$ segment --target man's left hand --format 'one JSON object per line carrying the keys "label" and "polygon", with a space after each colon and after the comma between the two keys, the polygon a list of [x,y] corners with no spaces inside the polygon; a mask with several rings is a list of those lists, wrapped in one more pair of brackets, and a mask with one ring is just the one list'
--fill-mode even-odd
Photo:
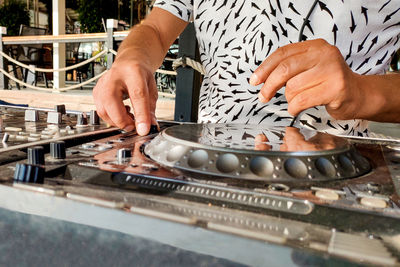
{"label": "man's left hand", "polygon": [[250,79],[250,84],[257,85],[264,83],[260,91],[259,96],[260,101],[266,103],[274,96],[279,89],[286,85],[285,94],[288,104],[288,112],[293,115],[297,115],[304,110],[316,106],[325,105],[326,109],[331,116],[336,119],[352,119],[357,118],[360,106],[366,98],[365,93],[359,85],[358,81],[361,75],[353,72],[346,63],[337,47],[333,46],[321,39],[316,39],[287,45],[278,49],[267,58],[255,71]]}

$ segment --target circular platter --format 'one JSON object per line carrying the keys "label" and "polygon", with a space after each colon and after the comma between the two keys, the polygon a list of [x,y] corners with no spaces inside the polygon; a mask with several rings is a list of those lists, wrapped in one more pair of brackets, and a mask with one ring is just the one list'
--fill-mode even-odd
{"label": "circular platter", "polygon": [[147,156],[163,165],[191,173],[209,177],[224,177],[268,181],[297,181],[301,180],[320,181],[358,177],[370,171],[371,167],[369,161],[360,154],[346,139],[324,133],[291,127],[269,127],[257,125],[225,124],[184,124],[170,127],[164,130],[146,145],[144,151]]}

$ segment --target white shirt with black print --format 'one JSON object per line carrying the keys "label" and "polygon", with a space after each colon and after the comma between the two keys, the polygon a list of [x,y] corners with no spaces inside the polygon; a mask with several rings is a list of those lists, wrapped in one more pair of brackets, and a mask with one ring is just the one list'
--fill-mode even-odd
{"label": "white shirt with black print", "polygon": [[[199,122],[260,124],[289,125],[292,119],[287,110],[288,105],[282,88],[267,104],[259,103],[257,95],[261,86],[251,86],[248,82],[252,73],[270,54],[278,48],[298,41],[301,26],[314,1],[272,0],[268,1],[262,0],[157,0],[154,6],[161,8],[186,21],[193,21],[199,45],[201,61],[206,71],[200,94],[199,111]],[[317,3],[305,25],[302,40],[308,40],[321,38],[338,47],[347,63],[354,72],[367,75],[374,74],[384,74],[390,63],[391,58],[400,46],[400,0],[338,0],[332,1],[322,0]],[[335,120],[328,114],[322,105],[308,109],[300,114],[295,124],[322,131],[337,134],[361,135],[367,133],[367,122],[360,120]]]}

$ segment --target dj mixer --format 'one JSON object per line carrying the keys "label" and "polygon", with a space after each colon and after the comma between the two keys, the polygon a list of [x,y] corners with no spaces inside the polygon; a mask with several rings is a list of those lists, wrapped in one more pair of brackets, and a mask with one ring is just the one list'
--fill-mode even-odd
{"label": "dj mixer", "polygon": [[[185,229],[202,229],[217,236],[228,236],[244,242],[253,241],[298,251],[328,260],[337,260],[347,263],[393,266],[400,265],[400,141],[395,139],[383,139],[369,136],[341,137],[299,128],[262,125],[177,123],[160,120],[159,129],[154,126],[148,136],[141,137],[134,132],[124,132],[102,123],[95,112],[66,111],[64,106],[57,106],[53,109],[21,108],[9,106],[0,106],[0,123],[0,207],[8,210],[112,229],[128,233],[129,231],[102,225],[100,218],[91,216],[89,211],[101,207],[103,212],[116,211],[134,228],[136,215]],[[185,246],[179,243],[182,248],[221,257],[247,265],[259,265],[249,257],[240,258],[200,246],[204,240]],[[154,231],[167,231],[162,224],[154,223]],[[73,215],[81,207],[86,207],[87,215]],[[224,244],[234,250],[236,244]],[[169,243],[165,236],[158,241]],[[249,247],[247,254],[253,255]]]}

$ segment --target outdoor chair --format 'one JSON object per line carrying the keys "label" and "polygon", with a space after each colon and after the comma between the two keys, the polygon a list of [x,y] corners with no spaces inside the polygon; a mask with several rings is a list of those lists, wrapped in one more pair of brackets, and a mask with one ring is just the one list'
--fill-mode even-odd
{"label": "outdoor chair", "polygon": [[[72,52],[73,56],[73,60],[71,61],[67,61],[67,65],[74,65],[79,63],[85,60],[84,58],[79,55],[81,55],[79,52],[80,44],[82,43],[67,43],[66,46],[66,51],[68,52]],[[84,65],[75,69],[76,71],[76,76],[80,84],[81,83],[82,83],[83,78],[83,74],[85,74],[87,75],[89,68],[89,66],[91,65],[87,64],[85,65]],[[81,90],[83,90],[83,88],[81,85]]]}
{"label": "outdoor chair", "polygon": [[[44,57],[45,51],[42,44],[28,44],[26,45],[18,45],[12,52],[15,59],[24,64],[29,65],[33,65],[36,67],[44,68],[45,66]],[[43,28],[32,27],[24,25],[21,25],[19,35],[22,36],[45,35],[47,34],[47,29]],[[34,74],[34,84],[36,87],[39,74],[40,74],[45,82],[46,87],[49,87],[47,78],[44,72],[40,72],[36,71]],[[30,71],[26,68],[23,72],[23,78],[24,82],[27,82],[28,75]]]}

